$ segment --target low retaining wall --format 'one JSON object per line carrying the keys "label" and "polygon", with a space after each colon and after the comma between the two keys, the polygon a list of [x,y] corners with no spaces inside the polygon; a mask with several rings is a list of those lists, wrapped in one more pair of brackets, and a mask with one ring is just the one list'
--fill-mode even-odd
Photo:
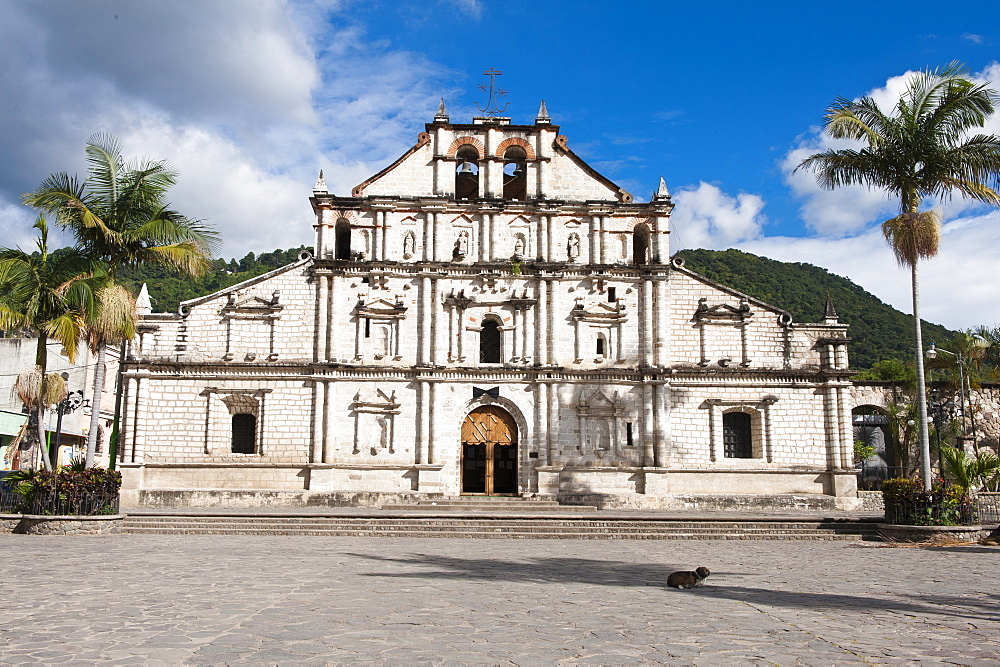
{"label": "low retaining wall", "polygon": [[125,516],[120,514],[114,515],[76,516],[25,515],[0,515],[0,532],[7,533],[45,535],[107,535],[120,533]]}
{"label": "low retaining wall", "polygon": [[931,543],[977,542],[986,536],[989,531],[984,531],[982,526],[920,526],[885,524],[880,524],[878,530],[883,539],[890,542],[908,542]]}

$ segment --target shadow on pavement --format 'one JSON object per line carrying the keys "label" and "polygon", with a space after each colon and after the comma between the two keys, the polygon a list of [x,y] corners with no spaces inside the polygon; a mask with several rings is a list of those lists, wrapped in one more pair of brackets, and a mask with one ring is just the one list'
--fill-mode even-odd
{"label": "shadow on pavement", "polygon": [[[666,579],[670,573],[679,569],[691,569],[692,565],[641,564],[618,561],[560,557],[517,560],[481,559],[419,554],[398,558],[352,553],[355,558],[423,567],[418,572],[371,572],[362,576],[381,578],[414,579],[468,579],[547,583],[580,583],[607,586],[633,587],[656,586],[677,595],[695,595],[711,598],[723,598],[755,605],[790,608],[868,610],[944,616],[1000,622],[1000,595],[992,594],[967,596],[899,591],[891,594],[892,598],[873,597],[835,593],[794,591],[714,584],[711,577],[701,589],[675,590],[666,588]],[[738,573],[713,572],[713,578]]]}

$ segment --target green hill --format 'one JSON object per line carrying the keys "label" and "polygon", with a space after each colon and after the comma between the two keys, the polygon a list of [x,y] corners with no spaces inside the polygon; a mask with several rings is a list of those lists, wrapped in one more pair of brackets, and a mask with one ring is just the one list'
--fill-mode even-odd
{"label": "green hill", "polygon": [[[684,258],[686,267],[711,279],[790,312],[796,322],[820,322],[824,316],[827,294],[831,297],[841,322],[850,324],[849,334],[852,340],[849,350],[852,368],[869,368],[873,363],[885,359],[911,360],[913,356],[913,317],[893,308],[848,279],[811,264],[781,262],[735,250],[717,251],[697,249],[680,251],[677,255]],[[923,328],[924,341],[942,343],[951,339],[956,332],[925,321]]]}
{"label": "green hill", "polygon": [[[827,295],[831,296],[841,321],[850,324],[850,335],[853,341],[850,347],[852,368],[864,369],[883,359],[912,360],[912,317],[891,307],[849,280],[810,264],[781,262],[738,251],[685,250],[679,253],[691,270],[790,312],[796,322],[818,322],[823,318]],[[184,278],[162,268],[123,269],[118,276],[121,281],[136,294],[143,283],[147,283],[156,312],[174,312],[180,301],[205,295],[296,261],[304,246],[257,255],[250,253],[241,260],[213,260],[211,270],[199,278]],[[950,340],[955,333],[941,326],[925,323],[924,340],[941,343]]]}

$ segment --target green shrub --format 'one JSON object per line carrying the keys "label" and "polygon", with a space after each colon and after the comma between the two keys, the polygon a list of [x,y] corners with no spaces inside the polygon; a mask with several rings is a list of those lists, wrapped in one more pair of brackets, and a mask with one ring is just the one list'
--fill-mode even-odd
{"label": "green shrub", "polygon": [[22,499],[13,510],[19,513],[53,515],[79,515],[112,514],[117,513],[121,476],[119,472],[96,467],[82,469],[66,466],[56,471],[39,469],[14,471],[5,478],[4,483]]}
{"label": "green shrub", "polygon": [[942,479],[934,484],[930,491],[924,491],[921,483],[914,480],[902,478],[895,478],[884,481],[882,489],[886,520],[889,524],[930,526],[939,525],[968,525],[977,520],[977,510],[975,501],[962,486],[947,486]]}

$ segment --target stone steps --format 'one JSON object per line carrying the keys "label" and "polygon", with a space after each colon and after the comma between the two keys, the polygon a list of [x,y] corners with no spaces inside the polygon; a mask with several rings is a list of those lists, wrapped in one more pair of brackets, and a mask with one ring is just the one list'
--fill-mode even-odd
{"label": "stone steps", "polygon": [[876,537],[875,524],[870,522],[836,521],[741,521],[721,520],[693,521],[654,519],[603,519],[526,516],[497,519],[465,516],[260,516],[214,514],[186,515],[144,514],[126,516],[122,531],[129,534],[307,535],[312,536],[526,538],[605,539],[637,539],[858,540]]}

